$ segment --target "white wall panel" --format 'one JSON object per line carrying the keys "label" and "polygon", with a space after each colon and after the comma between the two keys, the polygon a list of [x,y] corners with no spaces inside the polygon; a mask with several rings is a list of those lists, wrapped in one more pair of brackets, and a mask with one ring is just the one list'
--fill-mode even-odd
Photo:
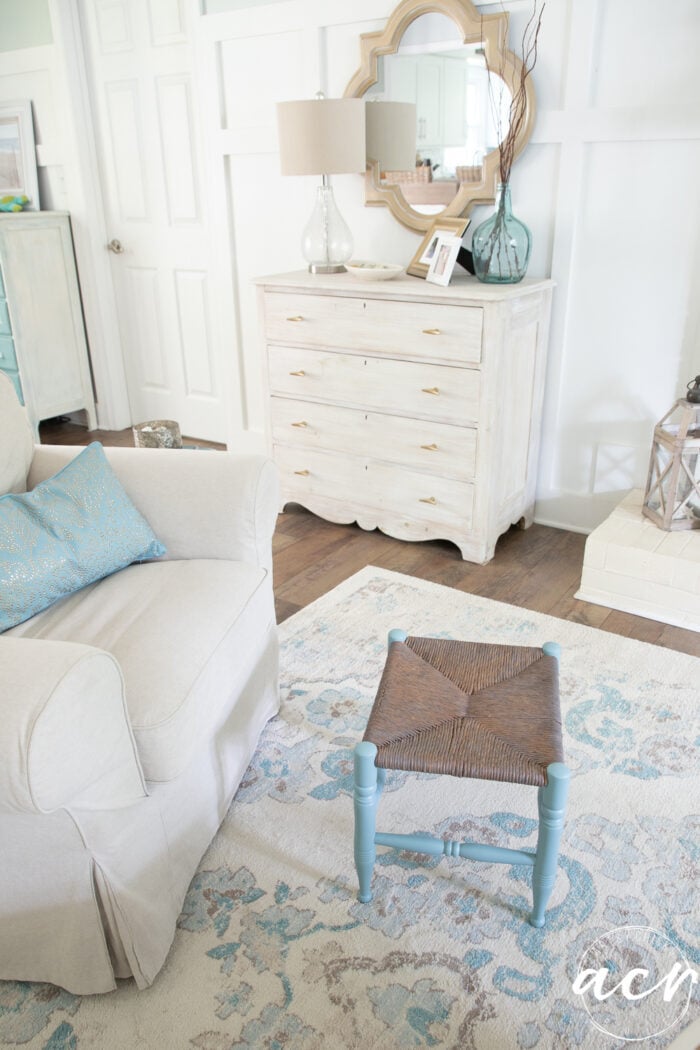
{"label": "white wall panel", "polygon": [[[391,11],[392,4],[377,4],[377,17],[361,21],[353,19],[341,24],[329,26],[324,33],[324,68],[326,84],[321,85],[330,97],[341,97],[347,84],[361,64],[360,38],[362,34],[379,31],[384,28],[386,17]],[[385,16],[381,17],[384,13],[380,8],[385,8]]]}
{"label": "white wall panel", "polygon": [[592,85],[592,104],[601,107],[628,107],[635,108],[697,104],[700,94],[700,64],[697,60],[697,50],[700,45],[699,8],[698,0],[672,0],[664,5],[655,0],[605,0],[599,7],[599,14],[596,77]]}
{"label": "white wall panel", "polygon": [[[540,33],[536,71],[537,104],[540,111],[544,105],[549,109],[563,109],[566,103],[567,82],[574,55],[581,45],[581,40],[575,42],[573,54],[569,54],[571,47],[572,19],[571,3],[566,0],[547,0]],[[520,41],[533,8],[531,3],[509,3],[504,5],[510,12],[509,36],[511,50],[521,53]],[[598,0],[585,0],[592,7]],[[489,9],[483,7],[483,13],[487,14]],[[561,61],[565,55],[567,61]]]}
{"label": "white wall panel", "polygon": [[[554,480],[557,488],[600,497],[605,492],[599,464],[591,466],[598,444],[641,446],[639,456],[632,453],[622,475],[624,484],[615,480],[620,471],[611,474],[611,494],[633,486],[643,486],[653,425],[663,408],[678,396],[684,331],[693,298],[693,256],[700,216],[691,172],[698,167],[700,148],[697,143],[637,143],[594,143],[587,148],[577,236],[574,243],[569,288],[569,330],[563,355],[562,410],[558,437],[560,465]],[[664,208],[663,231],[650,229],[644,219],[649,206],[647,185],[660,179],[668,165],[686,175],[678,177],[677,192]]]}
{"label": "white wall panel", "polygon": [[[274,135],[274,146],[276,150],[276,102],[304,96],[303,54],[304,42],[302,34],[298,31],[245,37],[223,41],[220,49],[224,102],[224,125],[230,132],[253,128],[266,128]],[[275,70],[274,78],[269,75],[270,67]]]}
{"label": "white wall panel", "polygon": [[[255,294],[251,295],[252,279],[263,273],[282,272],[299,268],[301,227],[297,235],[289,229],[289,209],[301,219],[311,210],[314,179],[288,178],[290,193],[281,195],[276,191],[280,179],[275,154],[264,157],[264,163],[256,155],[233,157],[229,166],[230,191],[233,202],[233,243],[239,247],[236,257],[236,283],[243,363],[243,375],[250,427],[262,436],[264,425],[263,373],[264,361],[259,342]],[[251,216],[246,209],[245,202],[258,193],[266,197],[265,217],[260,216],[260,237],[251,232]]]}

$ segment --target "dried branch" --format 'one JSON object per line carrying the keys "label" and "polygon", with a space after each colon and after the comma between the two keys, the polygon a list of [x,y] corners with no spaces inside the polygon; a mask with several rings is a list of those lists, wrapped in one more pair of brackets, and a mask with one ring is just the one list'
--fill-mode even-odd
{"label": "dried branch", "polygon": [[509,63],[508,55],[502,55],[500,68],[491,68],[487,54],[485,60],[488,76],[488,90],[499,142],[499,174],[501,183],[505,184],[509,182],[516,146],[527,116],[527,79],[536,65],[538,52],[538,41],[545,3],[533,0],[533,10],[523,32],[521,43],[521,62],[516,72],[516,62],[510,57],[514,83],[508,118],[508,127],[503,131],[501,119],[501,108],[494,92],[492,73],[507,83],[505,74]]}

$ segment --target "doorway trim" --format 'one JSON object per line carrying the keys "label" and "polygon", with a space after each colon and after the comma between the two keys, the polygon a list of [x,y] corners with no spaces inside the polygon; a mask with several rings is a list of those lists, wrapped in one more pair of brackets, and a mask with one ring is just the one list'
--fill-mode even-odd
{"label": "doorway trim", "polygon": [[97,399],[98,426],[103,429],[120,430],[132,424],[122,346],[119,332],[117,304],[107,249],[108,237],[88,83],[78,0],[48,0],[56,55],[57,72],[65,96],[64,129],[66,136],[63,163],[68,209],[71,216],[76,260],[78,268],[86,329]]}

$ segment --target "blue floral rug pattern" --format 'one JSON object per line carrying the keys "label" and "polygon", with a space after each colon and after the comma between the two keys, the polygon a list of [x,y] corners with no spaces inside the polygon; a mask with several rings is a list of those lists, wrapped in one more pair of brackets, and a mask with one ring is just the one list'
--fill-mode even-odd
{"label": "blue floral rug pattern", "polygon": [[[0,982],[0,1046],[25,1046],[31,1050],[190,1050],[314,1050],[326,1047],[394,1050],[417,1046],[485,1050],[615,1047],[624,1044],[597,1029],[572,986],[582,954],[597,937],[620,926],[649,926],[665,934],[700,973],[698,758],[697,687],[699,662],[695,658],[369,567],[282,625],[282,710],[267,728],[226,820],[190,887],[170,957],[152,988],[138,993],[129,981],[111,995],[80,998],[46,985]],[[394,626],[419,634],[528,645],[554,640],[562,643],[561,686],[566,756],[574,775],[557,880],[543,931],[526,922],[530,901],[530,869],[379,850],[370,904],[358,904],[352,856],[352,749],[362,734],[384,662],[386,633]],[[536,834],[536,793],[532,788],[432,776],[390,773],[379,810],[378,827],[534,850]],[[682,1023],[643,1045],[665,1047],[698,1013],[698,986]]]}

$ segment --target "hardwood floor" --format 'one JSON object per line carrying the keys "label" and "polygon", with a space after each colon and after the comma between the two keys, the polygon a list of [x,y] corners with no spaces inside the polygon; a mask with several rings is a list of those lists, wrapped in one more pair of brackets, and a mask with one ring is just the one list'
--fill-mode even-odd
{"label": "hardwood floor", "polygon": [[[453,544],[439,541],[408,543],[390,538],[377,531],[365,532],[356,526],[341,526],[321,520],[300,507],[290,506],[279,518],[273,542],[275,592],[278,618],[281,622],[369,563],[524,608],[577,622],[700,657],[700,634],[574,599],[579,584],[585,541],[584,535],[538,525],[524,531],[513,528],[498,541],[495,558],[484,567],[463,561]],[[131,431],[91,431],[70,422],[51,422],[40,426],[41,440],[47,443],[86,444],[96,439],[107,445],[133,445]],[[212,443],[183,438],[184,443],[216,448]]]}

